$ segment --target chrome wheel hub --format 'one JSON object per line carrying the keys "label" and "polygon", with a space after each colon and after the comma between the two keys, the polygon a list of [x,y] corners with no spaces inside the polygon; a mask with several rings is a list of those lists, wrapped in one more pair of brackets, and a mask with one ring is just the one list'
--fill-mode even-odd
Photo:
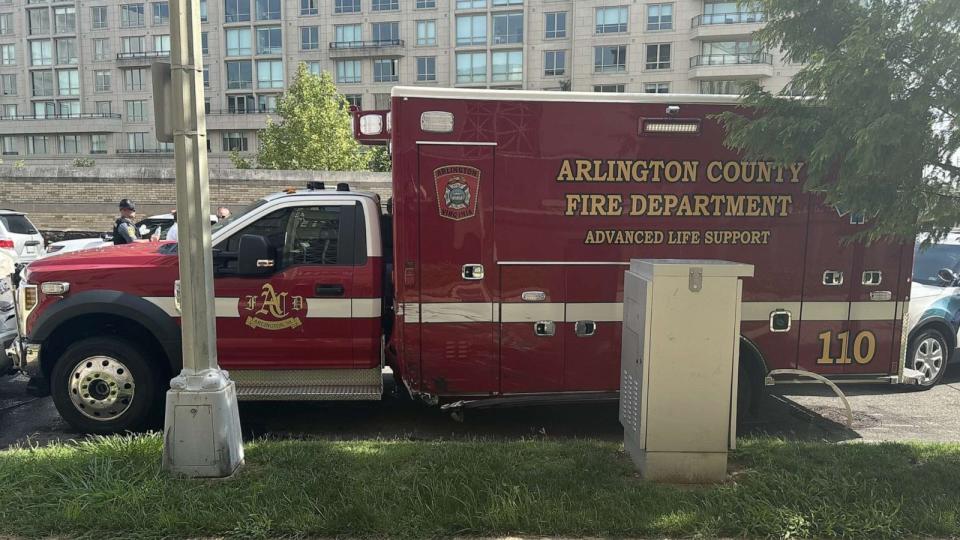
{"label": "chrome wheel hub", "polygon": [[940,372],[944,368],[945,360],[945,353],[940,342],[936,339],[928,337],[922,340],[916,349],[910,367],[918,371],[923,375],[920,384],[927,385],[932,384]]}
{"label": "chrome wheel hub", "polygon": [[78,411],[91,419],[103,421],[114,420],[123,414],[131,405],[135,391],[135,383],[132,374],[126,366],[117,359],[106,356],[93,356],[80,361],[72,371],[68,382],[70,399]]}

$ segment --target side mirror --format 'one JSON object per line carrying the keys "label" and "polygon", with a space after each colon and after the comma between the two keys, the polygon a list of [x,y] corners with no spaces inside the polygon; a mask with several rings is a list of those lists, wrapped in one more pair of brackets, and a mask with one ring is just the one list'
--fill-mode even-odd
{"label": "side mirror", "polygon": [[273,273],[275,265],[274,256],[264,236],[245,234],[240,239],[238,251],[238,274],[250,276],[259,275],[268,275]]}
{"label": "side mirror", "polygon": [[944,268],[939,270],[937,275],[940,280],[948,284],[952,284],[958,280],[958,275],[948,268]]}

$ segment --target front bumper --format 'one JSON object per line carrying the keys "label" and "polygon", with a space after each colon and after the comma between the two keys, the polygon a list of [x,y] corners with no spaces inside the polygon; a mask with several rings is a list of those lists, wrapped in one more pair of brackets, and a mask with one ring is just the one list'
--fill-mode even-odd
{"label": "front bumper", "polygon": [[12,361],[14,369],[18,369],[31,377],[42,377],[40,362],[40,344],[35,344],[27,342],[23,342],[20,338],[15,338],[13,342],[6,350],[7,357]]}

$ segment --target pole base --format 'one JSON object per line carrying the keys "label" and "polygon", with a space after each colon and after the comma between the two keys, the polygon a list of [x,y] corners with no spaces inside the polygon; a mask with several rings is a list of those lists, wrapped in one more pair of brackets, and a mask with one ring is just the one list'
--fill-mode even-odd
{"label": "pole base", "polygon": [[209,369],[198,373],[185,370],[171,381],[171,389],[167,392],[164,435],[163,468],[172,473],[188,477],[226,477],[231,475],[242,465],[244,457],[238,407],[234,382],[230,380],[227,372],[219,369]]}

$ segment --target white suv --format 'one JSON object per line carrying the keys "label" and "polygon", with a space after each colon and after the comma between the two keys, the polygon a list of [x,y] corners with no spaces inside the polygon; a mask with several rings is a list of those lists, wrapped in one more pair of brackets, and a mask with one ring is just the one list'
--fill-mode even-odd
{"label": "white suv", "polygon": [[17,264],[26,264],[40,257],[44,252],[44,239],[37,229],[29,220],[24,213],[6,209],[0,209],[0,249],[11,255]]}

